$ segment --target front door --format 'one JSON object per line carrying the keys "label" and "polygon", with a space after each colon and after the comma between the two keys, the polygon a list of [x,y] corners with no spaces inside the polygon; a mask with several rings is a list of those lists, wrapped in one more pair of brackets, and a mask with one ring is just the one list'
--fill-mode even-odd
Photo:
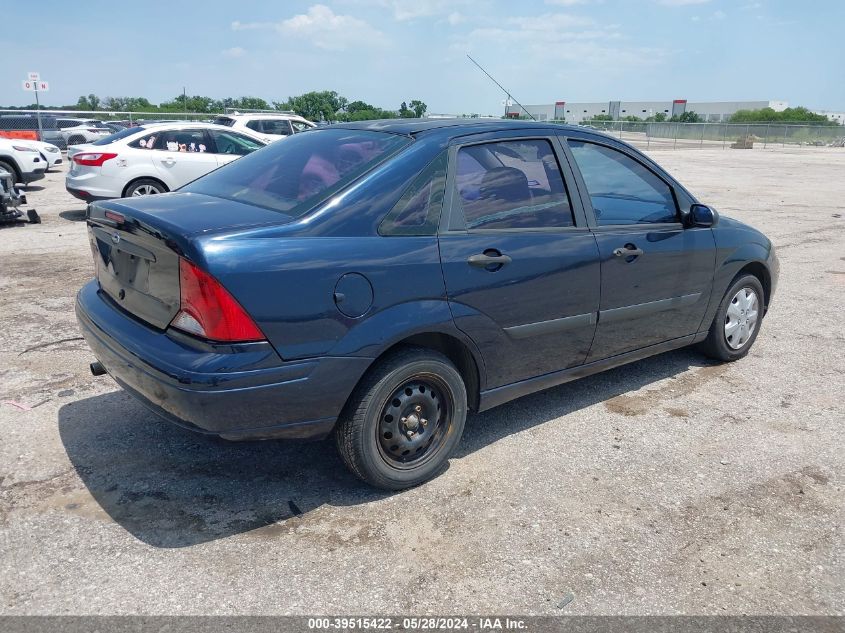
{"label": "front door", "polygon": [[582,207],[573,208],[567,189],[574,187],[570,175],[568,188],[559,164],[555,140],[547,138],[521,138],[453,147],[450,164],[451,200],[448,229],[440,232],[441,261],[450,305],[456,323],[479,347],[485,362],[488,389],[584,363],[592,340],[599,301],[599,264],[595,238],[584,224]]}
{"label": "front door", "polygon": [[601,302],[596,333],[588,361],[599,360],[698,332],[709,299],[715,264],[715,242],[710,228],[685,228],[681,223],[674,191],[668,183],[633,156],[603,144],[569,140],[569,146],[586,187],[595,222],[594,230],[601,259]]}

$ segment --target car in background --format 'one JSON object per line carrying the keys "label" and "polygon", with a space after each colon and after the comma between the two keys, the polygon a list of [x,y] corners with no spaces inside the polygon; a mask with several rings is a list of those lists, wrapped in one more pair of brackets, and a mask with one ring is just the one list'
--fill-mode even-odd
{"label": "car in background", "polygon": [[47,164],[46,171],[49,171],[53,167],[62,163],[62,154],[60,148],[53,144],[32,140],[21,141],[22,144],[32,147],[38,151],[41,159]]}
{"label": "car in background", "polygon": [[86,145],[69,147],[68,153],[71,166],[66,178],[66,190],[79,199],[86,201],[159,194],[174,190],[228,163],[265,146],[267,142],[250,134],[211,124],[185,123],[168,123],[147,125],[123,130]]}
{"label": "car in background", "polygon": [[300,132],[315,128],[316,124],[294,113],[255,113],[243,114],[235,113],[217,116],[214,120],[215,124],[227,126],[239,131],[248,131],[262,138],[268,142],[272,142]]}
{"label": "car in background", "polygon": [[29,114],[0,115],[0,138],[8,138],[24,140],[36,140],[52,144],[64,149],[66,145],[64,137],[56,124],[56,117],[42,114],[40,128],[37,116]]}
{"label": "car in background", "polygon": [[0,138],[0,168],[12,174],[15,180],[15,184],[20,183],[27,185],[32,182],[43,178],[48,164],[41,158],[38,150],[30,146],[28,141]]}
{"label": "car in background", "polygon": [[[75,308],[82,333],[98,360],[91,372],[108,373],[130,394],[178,425],[227,439],[320,438],[332,434],[344,462],[355,475],[376,487],[397,490],[420,484],[441,472],[460,441],[468,411],[483,411],[528,394],[670,350],[697,344],[707,356],[725,362],[742,360],[753,346],[777,287],[779,264],[771,241],[760,232],[705,205],[649,157],[618,139],[578,127],[526,120],[399,120],[336,124],[267,147],[165,196],[91,203],[86,223],[97,276],[80,291]],[[750,383],[738,401],[745,406],[757,391]],[[484,434],[479,422],[470,431]]]}
{"label": "car in background", "polygon": [[112,131],[100,121],[91,119],[63,118],[56,118],[56,125],[60,132],[65,142],[66,146],[92,142],[112,134]]}

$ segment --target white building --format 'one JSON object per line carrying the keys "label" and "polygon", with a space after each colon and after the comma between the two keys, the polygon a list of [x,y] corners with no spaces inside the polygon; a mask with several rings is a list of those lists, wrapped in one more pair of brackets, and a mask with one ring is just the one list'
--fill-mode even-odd
{"label": "white building", "polygon": [[[603,115],[608,115],[617,120],[632,116],[644,119],[662,113],[668,118],[674,115],[680,115],[688,111],[693,111],[709,122],[719,122],[726,121],[739,110],[754,110],[768,107],[780,112],[788,107],[788,103],[784,101],[689,102],[683,98],[670,101],[651,101],[637,102],[619,101],[583,103],[560,101],[551,104],[525,105],[525,109],[538,120],[565,120],[570,123],[578,123]],[[515,117],[525,113],[516,105],[507,107],[507,115]]]}
{"label": "white building", "polygon": [[826,116],[829,120],[837,122],[841,125],[845,125],[845,112],[839,112],[823,110],[815,110],[813,113]]}

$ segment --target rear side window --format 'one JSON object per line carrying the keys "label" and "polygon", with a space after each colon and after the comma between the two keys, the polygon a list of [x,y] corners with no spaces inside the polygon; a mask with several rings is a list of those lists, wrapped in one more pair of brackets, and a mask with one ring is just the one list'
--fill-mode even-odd
{"label": "rear side window", "polygon": [[617,225],[673,223],[678,221],[676,201],[669,185],[642,164],[621,152],[605,146],[592,143],[570,140],[569,145],[587,188],[598,225]]}
{"label": "rear side window", "polygon": [[231,127],[235,124],[235,120],[229,117],[218,117],[212,121],[216,124]]}
{"label": "rear side window", "polygon": [[447,160],[445,151],[419,174],[397,203],[384,219],[379,227],[379,234],[387,236],[419,236],[436,234],[440,217],[445,189]]}
{"label": "rear side window", "polygon": [[260,150],[208,174],[181,189],[181,191],[204,194],[254,205],[278,211],[294,217],[304,214],[318,202],[338,191],[412,141],[406,136],[377,132],[342,129],[325,129],[292,136],[283,142],[273,143]]}
{"label": "rear side window", "polygon": [[460,196],[467,229],[527,229],[569,227],[574,225],[570,202],[561,173],[550,142],[542,139],[526,139],[476,145],[460,148],[457,158],[456,183]]}

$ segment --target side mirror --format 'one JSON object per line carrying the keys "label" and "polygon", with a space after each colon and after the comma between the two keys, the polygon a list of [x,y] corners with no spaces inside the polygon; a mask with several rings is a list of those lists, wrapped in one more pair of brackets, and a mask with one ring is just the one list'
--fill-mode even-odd
{"label": "side mirror", "polygon": [[690,208],[687,218],[687,226],[692,227],[707,228],[715,226],[718,221],[718,213],[709,206],[701,204],[693,204]]}

